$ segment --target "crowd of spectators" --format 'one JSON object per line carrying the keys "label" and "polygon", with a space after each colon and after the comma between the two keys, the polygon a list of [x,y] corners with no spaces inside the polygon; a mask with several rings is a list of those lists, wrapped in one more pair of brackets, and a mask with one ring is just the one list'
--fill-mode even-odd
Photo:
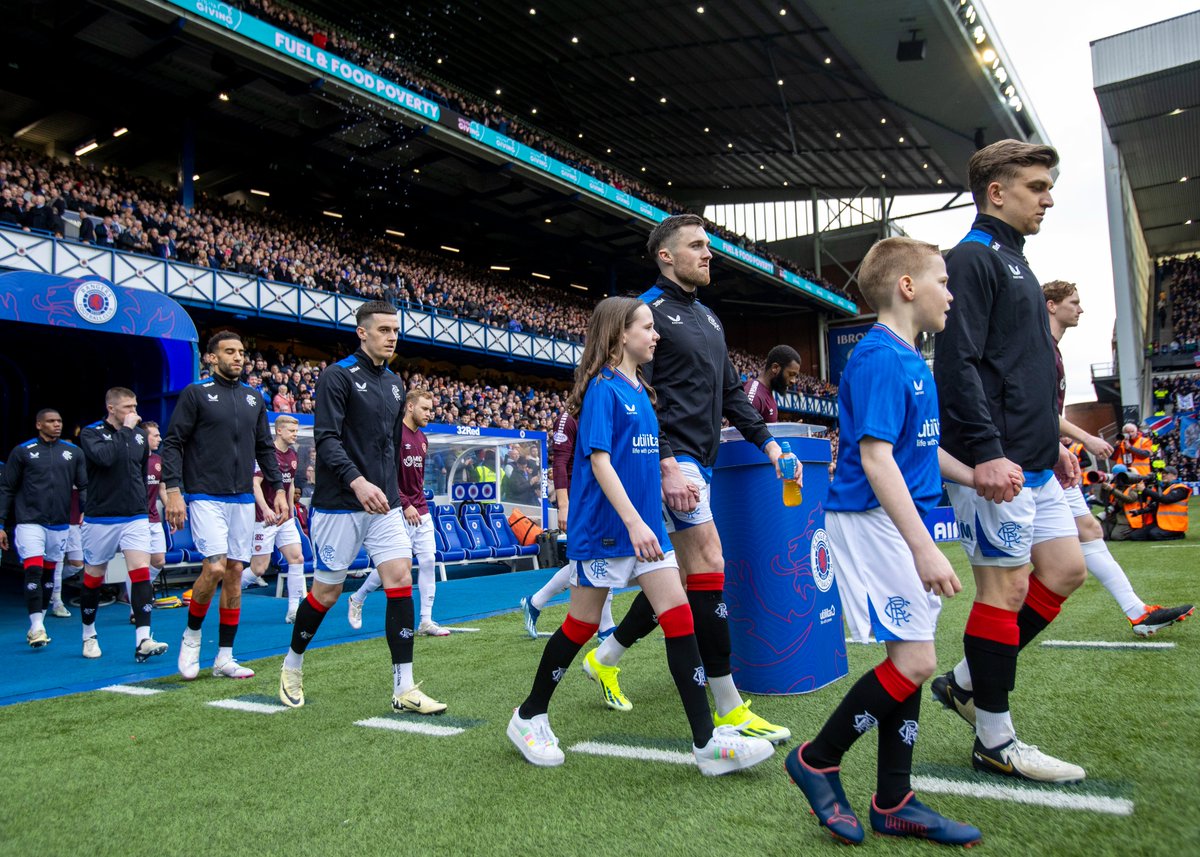
{"label": "crowd of spectators", "polygon": [[[755,355],[745,350],[731,347],[729,353],[732,364],[743,382],[751,378],[755,378],[764,367],[765,355]],[[802,372],[790,391],[802,395],[837,399],[837,387],[815,376],[809,375]]]}
{"label": "crowd of spectators", "polygon": [[[470,380],[448,374],[423,373],[416,369],[398,367],[397,372],[407,387],[427,387],[434,396],[434,421],[474,427],[536,430],[552,432],[555,419],[565,403],[571,382],[543,379],[535,385],[513,383],[502,373],[490,369]],[[316,384],[328,361],[301,359],[290,353],[256,350],[251,344],[249,357],[243,368],[243,381],[263,394],[269,408],[280,413],[314,413]],[[764,359],[735,349],[730,352],[744,380],[757,374],[758,368],[748,373],[743,367],[760,367]],[[799,387],[810,389],[809,395],[836,395],[836,388],[807,376],[801,376]],[[208,371],[202,368],[201,376],[206,378]],[[818,386],[827,392],[815,392]]]}
{"label": "crowd of spectators", "polygon": [[507,329],[581,341],[590,315],[591,302],[548,286],[480,271],[463,262],[390,242],[351,235],[339,226],[204,200],[190,211],[174,200],[174,190],[116,168],[64,163],[9,145],[0,144],[0,222],[63,236],[65,214],[81,218],[79,240],[91,244],[318,289],[374,299],[479,321]]}
{"label": "crowd of spectators", "polygon": [[[337,32],[335,28],[316,22],[300,11],[270,0],[243,0],[242,5],[254,15],[387,79],[401,84],[418,93],[506,136],[553,157],[563,163],[672,214],[688,211],[682,204],[650,186],[606,165],[575,147],[563,143],[481,98],[467,94],[435,80],[388,48],[382,40],[376,43]],[[839,295],[847,296],[844,290],[806,269],[769,251],[763,242],[757,242],[706,219],[706,229],[732,243],[766,258],[777,266],[791,271]]]}
{"label": "crowd of spectators", "polygon": [[[1157,295],[1156,306],[1158,340],[1151,348],[1151,353],[1161,353],[1196,352],[1200,341],[1200,257],[1194,256],[1166,260],[1159,265],[1159,279],[1164,289]],[[1169,335],[1167,331],[1167,318],[1171,321]]]}
{"label": "crowd of spectators", "polygon": [[[1157,409],[1170,416],[1178,417],[1197,414],[1200,403],[1200,372],[1166,378],[1156,378],[1154,386],[1154,399]],[[1154,441],[1160,445],[1160,455],[1167,464],[1175,465],[1179,470],[1182,481],[1200,481],[1200,460],[1184,455],[1180,449],[1181,441],[1179,421],[1171,430]]]}

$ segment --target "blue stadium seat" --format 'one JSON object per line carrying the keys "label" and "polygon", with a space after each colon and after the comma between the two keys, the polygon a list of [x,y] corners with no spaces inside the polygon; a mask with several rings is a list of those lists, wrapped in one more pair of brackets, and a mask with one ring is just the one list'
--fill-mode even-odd
{"label": "blue stadium seat", "polygon": [[460,508],[462,524],[475,547],[480,548],[490,548],[494,557],[504,559],[512,558],[518,555],[517,545],[503,545],[494,538],[492,532],[484,518],[479,504],[473,503],[464,503]]}
{"label": "blue stadium seat", "polygon": [[463,550],[465,559],[480,560],[492,558],[493,554],[491,548],[486,546],[481,547],[475,544],[456,519],[453,507],[449,505],[437,506],[436,530],[442,534],[447,551]]}
{"label": "blue stadium seat", "polygon": [[169,565],[192,562],[201,562],[203,558],[194,543],[191,528],[191,521],[189,517],[177,532],[170,532],[170,528],[164,525],[167,541],[167,548],[164,564]]}
{"label": "blue stadium seat", "polygon": [[504,513],[503,507],[498,504],[488,504],[485,510],[487,523],[497,544],[506,547],[511,546],[517,549],[517,556],[532,556],[536,558],[539,553],[539,547],[536,543],[531,545],[521,545],[517,539]]}

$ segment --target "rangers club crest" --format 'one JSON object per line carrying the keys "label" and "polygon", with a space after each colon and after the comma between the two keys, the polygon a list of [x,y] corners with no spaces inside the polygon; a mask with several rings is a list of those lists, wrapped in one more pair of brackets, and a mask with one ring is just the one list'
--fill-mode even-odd
{"label": "rangers club crest", "polygon": [[828,592],[833,585],[833,566],[828,537],[825,529],[819,528],[814,533],[810,548],[810,562],[814,581],[818,589],[822,592]]}
{"label": "rangers club crest", "polygon": [[401,391],[397,385],[393,384],[391,387],[394,397],[397,401],[401,401]]}
{"label": "rangers club crest", "polygon": [[861,735],[878,725],[878,721],[871,713],[864,711],[863,713],[855,715],[853,726],[856,732]]}
{"label": "rangers club crest", "polygon": [[885,607],[885,615],[897,626],[910,621],[913,615],[907,609],[910,605],[910,601],[900,596],[896,595],[889,598]]}
{"label": "rangers club crest", "polygon": [[95,281],[88,281],[80,285],[74,293],[74,307],[81,318],[90,323],[99,325],[108,322],[115,316],[118,306],[117,298],[112,288],[103,282]]}
{"label": "rangers club crest", "polygon": [[248,405],[252,407],[255,407],[257,403],[256,397],[252,394],[247,394],[245,398]]}
{"label": "rangers club crest", "polygon": [[902,742],[911,747],[915,744],[918,736],[919,726],[917,720],[905,720],[899,730],[899,734]]}
{"label": "rangers club crest", "polygon": [[1006,548],[1012,548],[1017,544],[1021,537],[1021,525],[1011,521],[1007,521],[1002,524],[997,532],[997,537]]}

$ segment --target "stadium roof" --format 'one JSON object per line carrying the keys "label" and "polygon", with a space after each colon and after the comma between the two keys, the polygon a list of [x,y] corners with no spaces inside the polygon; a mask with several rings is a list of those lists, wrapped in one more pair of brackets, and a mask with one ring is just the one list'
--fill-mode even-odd
{"label": "stadium roof", "polygon": [[[339,30],[393,42],[406,63],[470,91],[485,89],[503,68],[501,90],[517,110],[536,94],[545,97],[535,123],[596,153],[651,184],[664,185],[662,172],[675,165],[683,171],[666,192],[691,204],[711,203],[720,194],[779,196],[809,180],[826,193],[959,189],[961,168],[976,143],[1009,135],[1038,140],[1043,136],[982,8],[953,0],[904,0],[718,3],[707,7],[618,0],[496,8],[485,2],[387,4],[354,0],[348,5],[305,0],[298,7],[328,19]],[[431,249],[450,238],[477,262],[552,273],[556,282],[588,285],[595,293],[644,281],[647,262],[641,258],[648,221],[495,150],[481,147],[460,123],[433,122],[362,93],[286,54],[181,15],[182,0],[117,0],[113,3],[26,5],[12,19],[9,60],[0,69],[0,125],[23,141],[62,152],[97,142],[89,161],[119,164],[170,182],[179,174],[184,139],[194,138],[199,190],[263,203],[250,188],[270,191],[269,207],[313,214],[333,210]],[[751,302],[790,299],[798,311],[829,308],[733,256],[708,294]],[[914,35],[924,46],[925,61],[898,62],[897,47]],[[789,167],[798,170],[786,189],[774,184]],[[628,64],[639,87],[613,75]],[[206,3],[216,16],[231,7]],[[113,128],[131,130],[116,140]],[[71,62],[45,62],[58,54]]]}
{"label": "stadium roof", "polygon": [[1094,88],[1108,132],[1121,154],[1148,250],[1153,257],[1200,250],[1200,43],[1200,11],[1092,42]]}
{"label": "stadium roof", "polygon": [[[299,6],[342,26],[386,40],[411,61],[649,182],[687,201],[713,202],[717,192],[811,187],[838,194],[885,186],[890,193],[933,192],[965,185],[965,162],[979,144],[1007,137],[1041,141],[1045,137],[980,3],[955,0],[771,0],[663,2],[659,0],[528,0],[528,4],[416,0],[399,5],[369,0],[302,0]],[[920,42],[908,48],[924,59],[898,61],[901,42]]]}

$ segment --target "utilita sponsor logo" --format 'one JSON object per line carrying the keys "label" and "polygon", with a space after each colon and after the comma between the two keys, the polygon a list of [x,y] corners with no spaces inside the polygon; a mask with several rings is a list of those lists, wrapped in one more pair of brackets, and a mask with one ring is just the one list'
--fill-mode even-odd
{"label": "utilita sponsor logo", "polygon": [[834,620],[836,616],[836,608],[831,605],[820,611],[819,616],[820,624],[824,625]]}

